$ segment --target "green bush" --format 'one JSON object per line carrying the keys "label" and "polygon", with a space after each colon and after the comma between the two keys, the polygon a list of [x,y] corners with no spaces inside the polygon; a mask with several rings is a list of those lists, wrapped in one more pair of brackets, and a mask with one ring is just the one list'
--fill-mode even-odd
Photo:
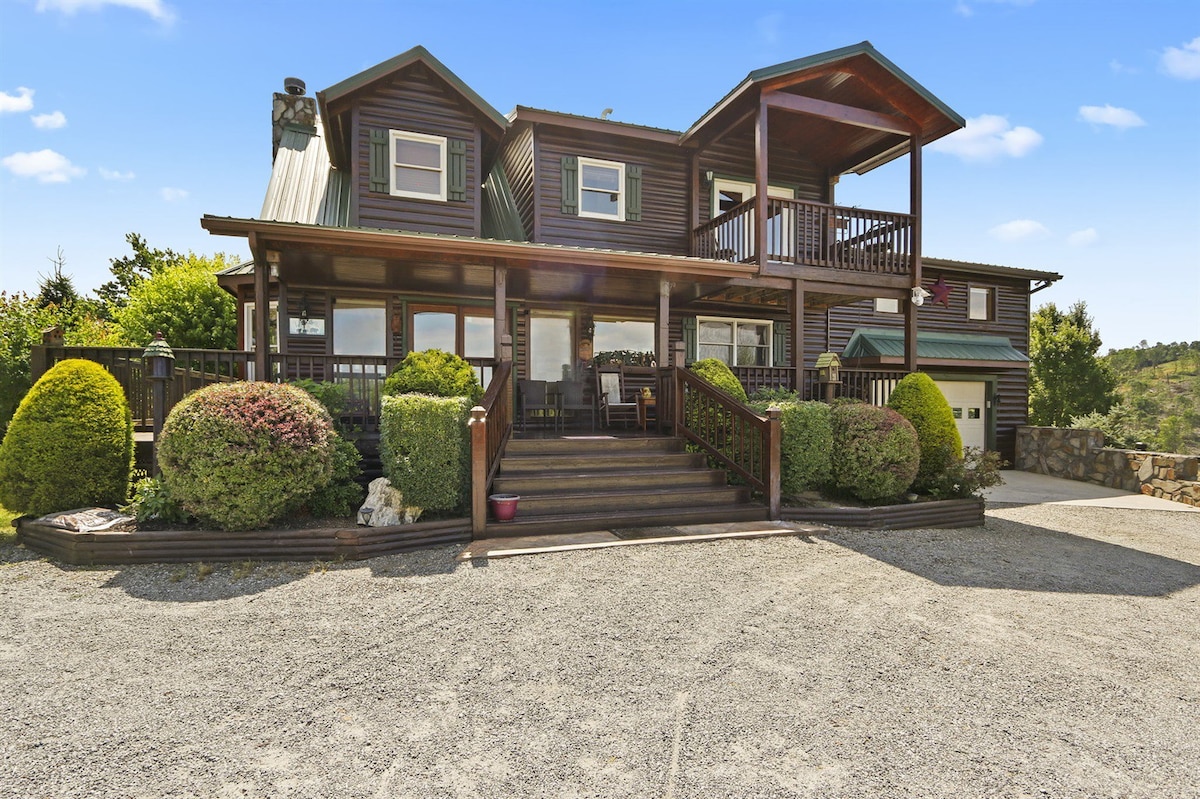
{"label": "green bush", "polygon": [[131,501],[121,509],[133,515],[139,523],[156,522],[164,524],[188,522],[191,517],[171,494],[170,490],[161,477],[145,477],[134,482]]}
{"label": "green bush", "polygon": [[468,397],[473,404],[482,397],[483,392],[472,366],[459,356],[439,350],[433,349],[409,353],[384,382],[383,393],[389,396],[412,393],[441,397]]}
{"label": "green bush", "polygon": [[381,458],[384,472],[393,486],[403,494],[405,504],[429,510],[454,510],[466,505],[470,478],[470,455],[468,419],[472,401],[465,397],[439,397],[417,394],[383,397],[381,413]]}
{"label": "green bush", "polygon": [[338,419],[346,414],[348,406],[348,394],[349,386],[344,383],[316,381],[311,379],[292,380],[292,385],[302,389],[308,393],[324,407],[336,424]]}
{"label": "green bush", "polygon": [[800,396],[797,391],[780,387],[774,388],[760,388],[753,392],[749,397],[749,401],[753,404],[760,404],[763,408],[767,407],[771,404],[781,404],[787,402],[801,402]]}
{"label": "green bush", "polygon": [[808,491],[820,490],[829,484],[831,477],[832,432],[830,405],[819,402],[775,401],[753,401],[750,406],[761,415],[765,415],[767,408],[773,405],[781,410],[781,492],[783,497],[796,497]]}
{"label": "green bush", "polygon": [[362,486],[357,482],[362,472],[360,467],[361,455],[351,437],[352,433],[339,423],[338,419],[346,413],[348,388],[346,384],[303,379],[291,383],[308,393],[325,408],[334,420],[334,428],[337,433],[332,464],[333,468],[331,480],[327,486],[318,490],[302,503],[302,509],[313,516],[322,517],[332,517],[353,515],[361,504],[364,493]]}
{"label": "green bush", "polygon": [[925,373],[915,372],[907,375],[898,382],[887,405],[910,421],[917,433],[920,451],[920,462],[913,488],[917,492],[926,493],[952,465],[961,461],[963,446],[950,406],[933,380]]}
{"label": "green bush", "polygon": [[919,448],[916,432],[909,421],[892,409],[851,402],[833,404],[831,411],[832,433],[832,474],[834,487],[839,491],[868,502],[898,498],[906,492],[916,476],[919,463]]}
{"label": "green bush", "polygon": [[115,507],[126,500],[133,459],[133,433],[129,407],[120,384],[99,364],[81,359],[67,359],[52,367],[35,383],[18,406],[0,447],[0,505],[14,511],[37,515],[93,505]]}
{"label": "green bush", "polygon": [[288,385],[259,382],[238,382],[208,386],[185,397],[170,411],[159,441],[158,458],[162,475],[171,492],[188,512],[227,531],[262,527],[330,483],[337,438],[327,411],[302,390]]}
{"label": "green bush", "polygon": [[965,498],[978,495],[984,489],[1003,483],[1000,471],[1008,463],[1001,459],[999,453],[972,447],[967,449],[962,458],[950,464],[929,489],[929,494],[938,499]]}
{"label": "green bush", "polygon": [[715,358],[709,358],[696,361],[689,367],[692,372],[705,381],[743,403],[747,402],[747,394],[741,383],[725,363]]}

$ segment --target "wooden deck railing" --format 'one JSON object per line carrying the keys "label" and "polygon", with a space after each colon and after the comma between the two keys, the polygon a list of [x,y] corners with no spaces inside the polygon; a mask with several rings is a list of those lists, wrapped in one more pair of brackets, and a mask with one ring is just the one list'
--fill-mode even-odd
{"label": "wooden deck railing", "polygon": [[485,532],[488,512],[487,499],[490,486],[499,466],[500,458],[512,431],[512,379],[513,365],[511,361],[502,361],[495,367],[489,384],[478,405],[472,409],[469,423],[471,431],[471,514],[473,539],[481,538]]}
{"label": "wooden deck railing", "polygon": [[[768,261],[888,275],[905,275],[912,270],[912,234],[915,217],[907,214],[844,207],[793,199],[769,198],[766,225]],[[757,259],[756,232],[754,219],[755,199],[751,198],[692,230],[692,256],[748,263]]]}
{"label": "wooden deck railing", "polygon": [[772,519],[778,519],[780,512],[780,411],[774,408],[769,409],[767,417],[758,416],[747,406],[685,369],[667,366],[659,371],[659,424],[698,447],[723,467],[737,475],[766,498]]}

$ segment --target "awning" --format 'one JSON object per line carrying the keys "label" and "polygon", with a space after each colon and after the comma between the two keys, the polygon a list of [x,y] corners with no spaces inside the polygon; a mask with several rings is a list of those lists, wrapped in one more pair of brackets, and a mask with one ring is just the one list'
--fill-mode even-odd
{"label": "awning", "polygon": [[[925,331],[917,334],[917,358],[920,365],[963,366],[983,366],[1015,368],[1028,368],[1029,358],[1014,348],[1006,337],[996,336]],[[883,365],[902,364],[904,359],[904,331],[896,329],[860,328],[853,333],[842,354],[843,362],[853,359],[860,365]]]}

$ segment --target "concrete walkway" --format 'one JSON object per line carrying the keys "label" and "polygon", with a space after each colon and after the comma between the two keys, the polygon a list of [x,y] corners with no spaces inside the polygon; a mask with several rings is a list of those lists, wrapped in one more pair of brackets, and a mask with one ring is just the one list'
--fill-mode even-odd
{"label": "concrete walkway", "polygon": [[1183,512],[1200,512],[1199,508],[1172,501],[1087,483],[1028,472],[1011,470],[1002,472],[1004,484],[985,491],[984,496],[988,503],[1003,503],[1027,505],[1044,503],[1147,510],[1159,510]]}

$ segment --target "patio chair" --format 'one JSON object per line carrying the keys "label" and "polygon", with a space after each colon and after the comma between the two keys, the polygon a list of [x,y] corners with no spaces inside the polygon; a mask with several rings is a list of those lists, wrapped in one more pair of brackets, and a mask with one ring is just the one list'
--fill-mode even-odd
{"label": "patio chair", "polygon": [[551,415],[552,411],[557,411],[557,405],[550,399],[547,380],[518,380],[518,412],[521,431],[525,431],[529,419],[539,419],[548,426],[556,424],[557,414]]}
{"label": "patio chair", "polygon": [[591,431],[595,433],[596,423],[595,404],[584,399],[584,381],[565,380],[560,383],[559,409],[563,416],[563,425],[567,422],[567,414],[571,414],[571,421],[574,422],[586,413],[590,423]]}
{"label": "patio chair", "polygon": [[622,372],[618,369],[598,369],[596,374],[599,408],[605,427],[611,427],[614,421],[637,424],[637,402],[626,397]]}

